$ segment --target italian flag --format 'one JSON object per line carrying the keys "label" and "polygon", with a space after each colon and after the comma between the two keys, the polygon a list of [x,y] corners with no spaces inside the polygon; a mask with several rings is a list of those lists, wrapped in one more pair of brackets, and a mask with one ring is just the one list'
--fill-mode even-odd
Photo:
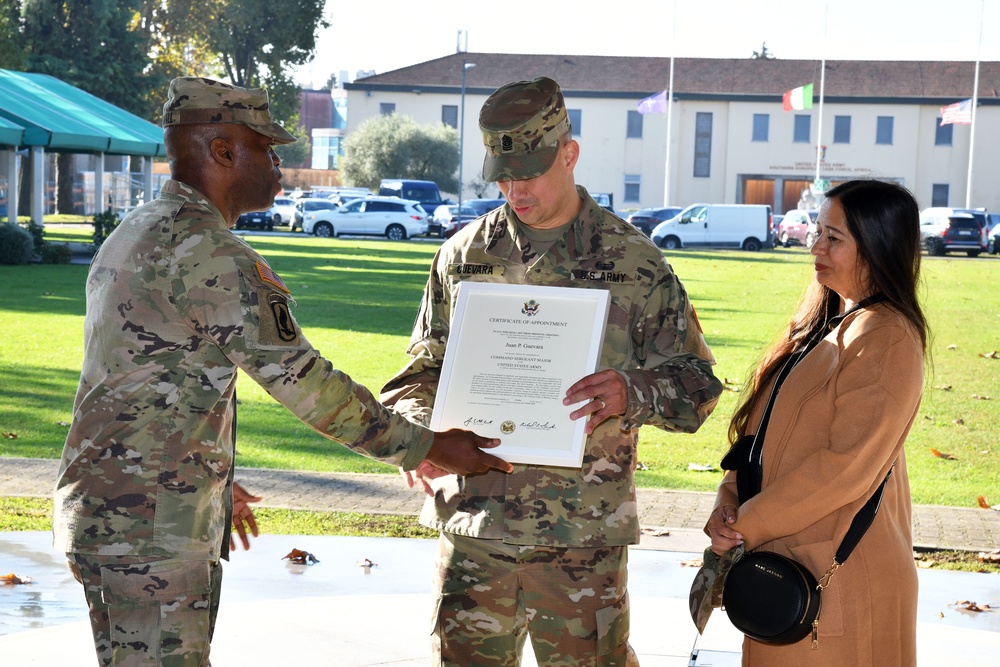
{"label": "italian flag", "polygon": [[783,111],[811,109],[813,105],[813,84],[811,83],[791,90],[783,94]]}

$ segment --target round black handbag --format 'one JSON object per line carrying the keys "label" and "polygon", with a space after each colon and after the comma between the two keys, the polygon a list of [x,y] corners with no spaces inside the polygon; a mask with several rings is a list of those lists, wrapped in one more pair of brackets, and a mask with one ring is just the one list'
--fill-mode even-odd
{"label": "round black handbag", "polygon": [[816,579],[810,571],[795,561],[779,554],[765,551],[753,551],[746,554],[735,563],[727,574],[723,591],[722,604],[733,625],[739,630],[751,638],[764,643],[781,645],[795,643],[812,633],[820,612],[820,591]]}

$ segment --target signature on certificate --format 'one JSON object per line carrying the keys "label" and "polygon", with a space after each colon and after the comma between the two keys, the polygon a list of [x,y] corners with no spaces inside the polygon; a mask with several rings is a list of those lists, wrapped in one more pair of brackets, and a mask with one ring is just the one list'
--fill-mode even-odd
{"label": "signature on certificate", "polygon": [[470,417],[464,421],[464,426],[468,427],[471,426],[484,425],[488,425],[493,423],[493,419]]}

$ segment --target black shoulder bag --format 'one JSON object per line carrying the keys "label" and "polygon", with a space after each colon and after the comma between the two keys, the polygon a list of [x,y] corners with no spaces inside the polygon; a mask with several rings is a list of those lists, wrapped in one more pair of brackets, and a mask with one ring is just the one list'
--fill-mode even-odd
{"label": "black shoulder bag", "polygon": [[[755,550],[745,554],[733,564],[724,581],[722,604],[735,627],[751,638],[767,644],[784,645],[797,642],[812,633],[812,649],[818,648],[818,630],[822,591],[828,586],[835,572],[847,559],[873,521],[881,501],[885,486],[892,472],[892,467],[871,497],[855,516],[828,570],[818,582],[809,570],[796,561],[774,552]],[[722,468],[736,471],[739,500],[741,505],[760,491],[762,479],[762,452],[763,438],[778,390],[790,371],[815,345],[811,342],[788,359],[777,376],[756,434],[743,436],[722,460]],[[877,296],[858,303],[852,310],[831,320],[827,328],[833,327],[851,311],[882,300]]]}

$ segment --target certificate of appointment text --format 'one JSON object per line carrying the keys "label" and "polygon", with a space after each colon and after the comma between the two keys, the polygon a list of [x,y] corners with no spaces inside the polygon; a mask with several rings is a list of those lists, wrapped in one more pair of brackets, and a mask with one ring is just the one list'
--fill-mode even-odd
{"label": "certificate of appointment text", "polygon": [[564,406],[561,402],[569,386],[597,369],[608,314],[609,294],[607,290],[465,282],[460,285],[430,426],[434,429],[465,428],[483,436],[501,438],[501,446],[489,451],[510,462],[575,467],[582,465],[586,418],[571,420],[568,415],[582,404]]}

